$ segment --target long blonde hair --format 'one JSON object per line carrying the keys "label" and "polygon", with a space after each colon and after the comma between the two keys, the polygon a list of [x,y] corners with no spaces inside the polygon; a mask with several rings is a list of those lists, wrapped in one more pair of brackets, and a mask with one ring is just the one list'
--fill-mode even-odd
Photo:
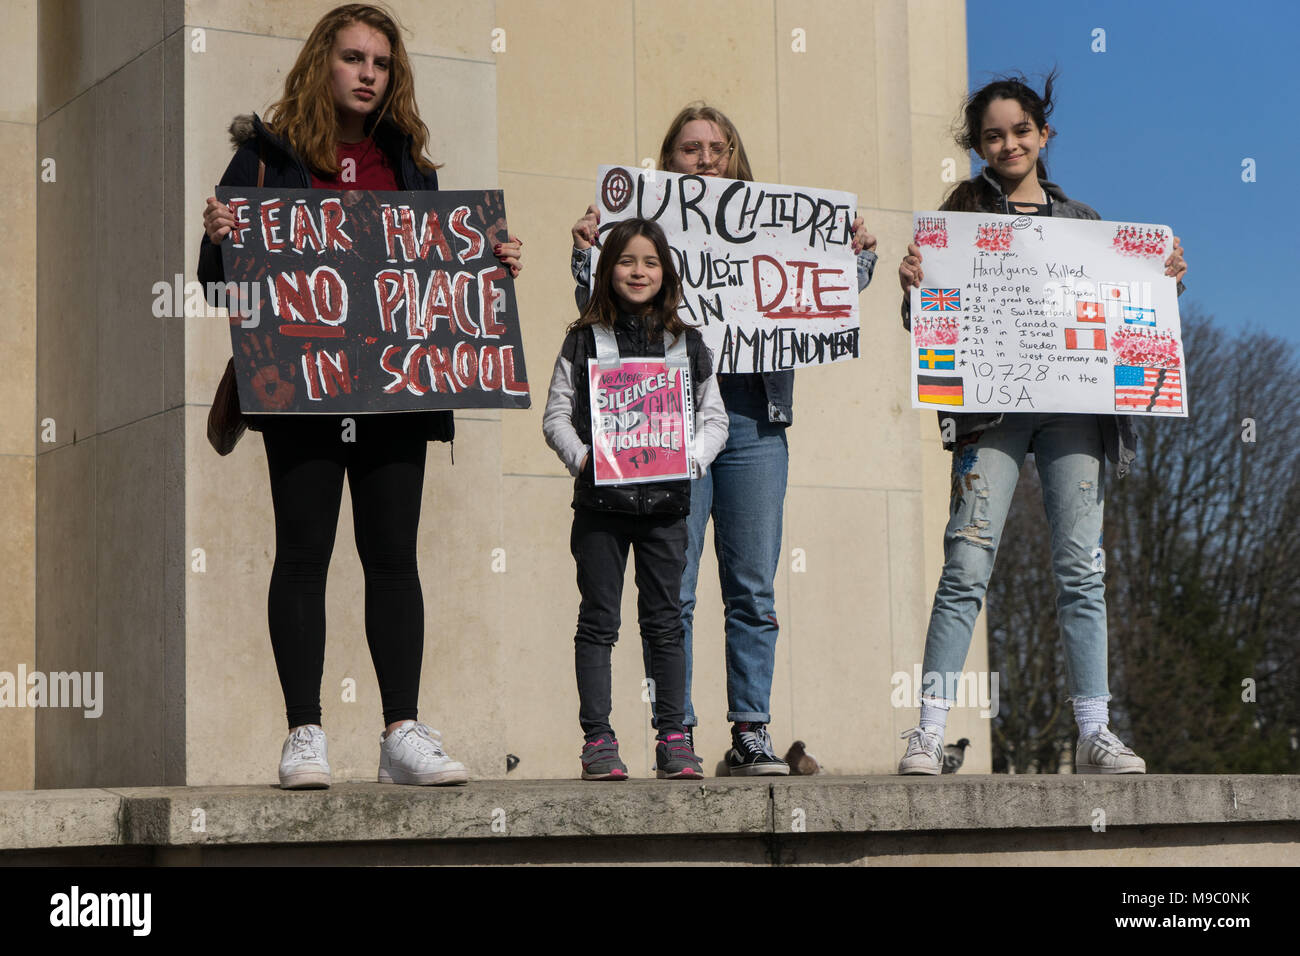
{"label": "long blonde hair", "polygon": [[739,134],[735,126],[721,111],[698,101],[687,106],[680,111],[670,125],[661,146],[659,164],[660,170],[667,170],[676,140],[684,126],[695,120],[704,120],[715,124],[725,137],[728,145],[732,148],[725,174],[726,178],[753,181],[750,165]]}
{"label": "long blonde hair", "polygon": [[267,124],[271,131],[286,138],[309,166],[327,174],[338,174],[336,110],[331,89],[331,59],[337,32],[354,23],[366,24],[383,34],[390,44],[389,83],[379,109],[366,121],[369,133],[386,116],[399,129],[412,138],[411,155],[417,166],[429,171],[441,167],[424,156],[430,132],[419,116],[415,100],[411,66],[395,17],[377,5],[355,3],[338,7],[325,14],[313,29],[286,78],[283,96],[268,109]]}

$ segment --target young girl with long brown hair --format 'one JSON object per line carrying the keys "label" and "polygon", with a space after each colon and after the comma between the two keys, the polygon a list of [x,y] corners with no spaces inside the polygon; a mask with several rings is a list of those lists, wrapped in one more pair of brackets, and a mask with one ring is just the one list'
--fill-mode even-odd
{"label": "young girl with long brown hair", "polygon": [[[440,734],[416,719],[423,646],[424,608],[417,566],[416,540],[428,440],[450,441],[455,431],[450,411],[355,415],[355,440],[344,441],[341,416],[250,415],[250,427],[263,433],[275,516],[276,552],[268,599],[268,623],[290,731],[282,749],[278,779],[286,789],[329,787],[331,777],[319,703],[325,644],[325,587],[346,473],[352,498],[356,544],[365,574],[365,629],[382,699],[384,722],[378,773],[379,782],[427,785],[466,782],[467,769],[442,751]],[[332,9],[316,24],[286,78],[283,95],[270,109],[265,123],[255,115],[237,117],[230,129],[237,151],[221,180],[222,186],[387,190],[436,190],[438,167],[425,156],[430,134],[416,108],[411,65],[397,24],[389,13],[369,4],[351,4]],[[197,278],[206,283],[225,281],[220,245],[235,223],[231,209],[209,196],[204,211],[204,232]],[[495,250],[514,275],[519,274],[519,241],[512,236]]]}
{"label": "young girl with long brown hair", "polygon": [[583,780],[624,780],[628,777],[609,718],[611,707],[610,651],[618,636],[622,587],[629,547],[635,553],[640,633],[647,648],[657,729],[656,768],[659,778],[701,778],[703,768],[684,732],[686,677],[679,589],[686,560],[686,519],[691,507],[690,479],[595,485],[588,360],[616,347],[618,357],[656,357],[682,351],[697,414],[693,450],[697,473],[703,473],[727,441],[727,418],[711,368],[712,359],[698,332],[683,325],[677,314],[682,287],[662,228],[643,219],[629,219],[616,225],[606,237],[596,271],[594,291],[578,319],[569,328],[554,369],[542,425],[547,441],[575,477],[571,542],[582,597],[575,640],[575,663],[580,702],[580,722],[585,738],[581,758]]}

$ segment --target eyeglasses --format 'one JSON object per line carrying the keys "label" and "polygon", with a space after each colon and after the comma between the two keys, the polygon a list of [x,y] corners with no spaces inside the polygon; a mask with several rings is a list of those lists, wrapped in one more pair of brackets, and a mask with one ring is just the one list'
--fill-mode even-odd
{"label": "eyeglasses", "polygon": [[690,160],[696,160],[703,154],[706,160],[716,160],[727,156],[734,152],[734,146],[722,142],[704,143],[692,141],[677,146],[677,151]]}

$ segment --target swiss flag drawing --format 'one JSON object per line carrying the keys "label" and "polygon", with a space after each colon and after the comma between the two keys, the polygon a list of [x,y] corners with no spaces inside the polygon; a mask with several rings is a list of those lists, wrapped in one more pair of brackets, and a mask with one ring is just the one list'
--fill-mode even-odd
{"label": "swiss flag drawing", "polygon": [[1082,322],[1105,323],[1105,312],[1103,303],[1090,301],[1076,301],[1076,308],[1077,320]]}
{"label": "swiss flag drawing", "polygon": [[1066,328],[1065,333],[1066,346],[1068,350],[1095,350],[1104,351],[1106,347],[1105,331],[1100,329],[1084,329]]}

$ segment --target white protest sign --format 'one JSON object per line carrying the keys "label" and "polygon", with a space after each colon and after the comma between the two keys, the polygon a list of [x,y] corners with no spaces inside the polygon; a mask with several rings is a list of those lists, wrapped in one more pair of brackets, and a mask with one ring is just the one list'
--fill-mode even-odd
{"label": "white protest sign", "polygon": [[1160,225],[974,213],[924,212],[914,213],[914,239],[922,253],[923,286],[910,289],[912,406],[950,411],[1037,412],[1187,416],[1187,388],[1175,279],[1164,275],[1164,263],[1173,248],[1171,229]]}
{"label": "white protest sign", "polygon": [[637,167],[601,166],[597,194],[601,238],[593,251],[592,278],[605,233],[621,220],[638,217],[655,221],[664,230],[683,284],[682,321],[698,328],[714,357],[716,372],[767,372],[823,364],[855,358],[859,355],[859,319],[855,256],[851,247],[857,197],[851,193],[646,170]]}

